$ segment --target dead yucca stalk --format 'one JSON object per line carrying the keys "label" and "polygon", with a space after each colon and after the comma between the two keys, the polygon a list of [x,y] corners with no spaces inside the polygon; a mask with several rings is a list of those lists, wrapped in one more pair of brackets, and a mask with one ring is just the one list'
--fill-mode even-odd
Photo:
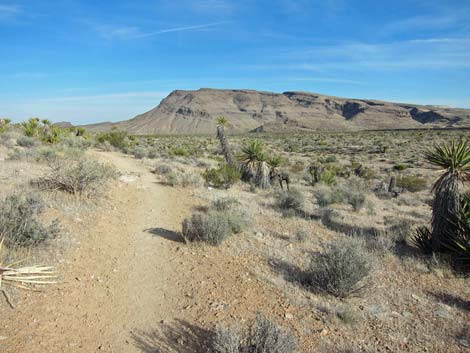
{"label": "dead yucca stalk", "polygon": [[[13,308],[14,307],[6,291],[4,286],[14,287],[26,290],[38,290],[34,287],[37,285],[55,284],[58,283],[52,279],[58,278],[54,273],[52,267],[46,266],[39,266],[37,265],[15,268],[13,264],[5,266],[0,262],[0,290],[4,295],[9,305]],[[0,253],[1,251],[4,240],[3,237],[0,242]]]}

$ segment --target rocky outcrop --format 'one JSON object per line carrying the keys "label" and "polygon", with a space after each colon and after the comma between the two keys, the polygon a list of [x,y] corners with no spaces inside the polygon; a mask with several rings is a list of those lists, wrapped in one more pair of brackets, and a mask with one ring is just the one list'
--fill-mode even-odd
{"label": "rocky outcrop", "polygon": [[352,131],[372,129],[398,129],[425,128],[470,127],[470,110],[441,107],[393,103],[381,101],[341,98],[305,92],[293,92],[275,93],[250,90],[221,90],[204,88],[196,91],[175,90],[155,108],[130,120],[111,124],[97,124],[87,127],[97,132],[113,127],[124,129],[133,134],[214,134],[216,125],[216,119],[220,116],[225,116],[230,122],[230,132],[266,131]]}

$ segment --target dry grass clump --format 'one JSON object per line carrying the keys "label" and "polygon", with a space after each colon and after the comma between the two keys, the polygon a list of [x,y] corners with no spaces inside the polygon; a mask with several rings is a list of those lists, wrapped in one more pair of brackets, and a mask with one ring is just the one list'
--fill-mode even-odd
{"label": "dry grass clump", "polygon": [[277,204],[280,209],[284,211],[292,211],[296,213],[301,213],[304,207],[305,203],[305,198],[304,194],[300,191],[296,189],[292,189],[287,191],[282,191],[277,194]]}
{"label": "dry grass clump", "polygon": [[327,252],[318,256],[314,256],[309,270],[306,275],[306,282],[315,290],[327,293],[340,298],[345,298],[353,294],[360,292],[365,286],[365,281],[371,271],[371,267],[370,255],[365,251],[363,242],[354,238],[346,238],[331,245]]}
{"label": "dry grass clump", "polygon": [[0,204],[0,232],[7,246],[31,246],[36,245],[41,242],[58,234],[59,229],[57,220],[47,227],[39,221],[39,215],[44,211],[44,205],[41,199],[31,195],[14,195],[7,196]]}
{"label": "dry grass clump", "polygon": [[355,213],[364,207],[366,200],[366,190],[365,186],[358,183],[350,182],[346,185],[339,185],[331,187],[323,184],[320,184],[315,188],[314,195],[320,207],[327,207],[332,204],[347,204],[351,205]]}
{"label": "dry grass clump", "polygon": [[213,348],[214,353],[293,353],[296,348],[296,338],[288,331],[268,320],[261,315],[257,315],[256,319],[250,325],[247,330],[242,330],[238,328],[227,328],[221,327],[217,328]]}
{"label": "dry grass clump", "polygon": [[202,185],[203,181],[200,175],[196,173],[188,172],[184,172],[184,173],[176,171],[177,172],[171,172],[164,175],[165,184],[175,187],[175,186],[179,186],[184,188],[189,187],[196,187]]}
{"label": "dry grass clump", "polygon": [[46,176],[35,180],[34,183],[41,188],[52,190],[59,190],[78,195],[89,197],[101,194],[107,182],[117,176],[117,172],[112,166],[89,159],[85,158],[72,159],[70,158],[66,158],[55,161],[51,165],[51,172]]}

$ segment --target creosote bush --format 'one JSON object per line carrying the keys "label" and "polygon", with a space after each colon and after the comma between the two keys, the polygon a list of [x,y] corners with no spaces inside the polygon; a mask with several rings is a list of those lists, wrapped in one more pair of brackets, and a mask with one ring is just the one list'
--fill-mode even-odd
{"label": "creosote bush", "polygon": [[42,188],[52,190],[59,190],[74,194],[90,197],[101,194],[104,190],[106,182],[116,177],[117,173],[114,167],[100,162],[84,158],[80,158],[76,160],[70,159],[61,159],[56,161],[51,164],[51,172],[47,176],[37,179],[32,183]]}
{"label": "creosote bush", "polygon": [[224,198],[214,201],[206,212],[193,214],[191,218],[184,220],[183,225],[183,238],[188,242],[205,242],[212,245],[220,245],[229,235],[241,233],[248,225],[247,217],[240,209],[238,200],[231,198]]}
{"label": "creosote bush", "polygon": [[241,176],[241,172],[237,167],[226,164],[221,164],[218,168],[214,168],[208,169],[202,175],[207,184],[216,188],[223,188],[227,189],[228,188],[240,180]]}
{"label": "creosote bush", "polygon": [[54,221],[48,226],[41,223],[38,218],[40,214],[44,211],[44,204],[40,198],[30,195],[14,195],[7,196],[0,204],[0,236],[4,238],[6,245],[10,247],[19,246],[33,246],[49,238],[55,237],[59,231],[58,222]]}
{"label": "creosote bush", "polygon": [[250,325],[248,329],[217,327],[213,348],[214,353],[291,353],[295,352],[296,346],[296,339],[291,333],[260,315],[257,315],[256,319]]}
{"label": "creosote bush", "polygon": [[212,245],[220,245],[231,233],[231,228],[225,216],[217,212],[210,212],[208,213],[199,213],[193,214],[191,218],[184,220],[182,226],[182,235],[186,242],[203,242]]}
{"label": "creosote bush", "polygon": [[329,249],[323,254],[313,257],[311,265],[306,277],[306,283],[312,287],[312,289],[330,294],[337,297],[344,298],[357,293],[365,287],[364,281],[371,271],[370,255],[365,251],[363,242],[354,238],[346,238],[331,245]]}

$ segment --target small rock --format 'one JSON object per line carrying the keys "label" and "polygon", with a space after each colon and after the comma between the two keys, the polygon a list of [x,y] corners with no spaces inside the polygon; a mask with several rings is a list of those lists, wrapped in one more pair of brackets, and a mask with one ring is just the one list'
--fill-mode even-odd
{"label": "small rock", "polygon": [[451,309],[449,306],[442,304],[440,304],[438,310],[437,308],[434,312],[434,316],[437,317],[447,319],[451,319],[452,317],[450,310]]}
{"label": "small rock", "polygon": [[463,346],[463,347],[470,348],[470,340],[462,338],[463,339],[458,339],[459,344]]}
{"label": "small rock", "polygon": [[410,318],[414,316],[413,315],[412,313],[408,311],[404,311],[403,313],[402,311],[402,316],[406,318]]}
{"label": "small rock", "polygon": [[290,320],[294,318],[294,316],[290,313],[286,313],[285,316],[286,319]]}

